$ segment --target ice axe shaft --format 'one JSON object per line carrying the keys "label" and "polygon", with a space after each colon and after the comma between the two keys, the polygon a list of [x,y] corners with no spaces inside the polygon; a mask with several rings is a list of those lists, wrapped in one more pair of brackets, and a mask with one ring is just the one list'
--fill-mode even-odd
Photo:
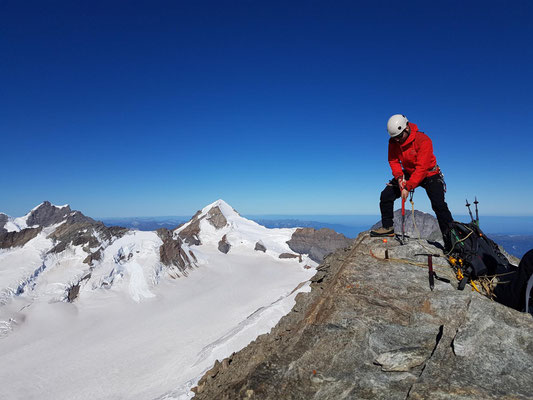
{"label": "ice axe shaft", "polygon": [[405,201],[406,199],[402,197],[402,244],[404,243],[405,231]]}

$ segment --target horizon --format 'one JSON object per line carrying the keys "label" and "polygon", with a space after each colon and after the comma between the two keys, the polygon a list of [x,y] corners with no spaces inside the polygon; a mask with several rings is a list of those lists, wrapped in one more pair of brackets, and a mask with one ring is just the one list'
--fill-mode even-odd
{"label": "horizon", "polygon": [[[447,182],[446,200],[452,214],[463,214],[465,199],[479,198],[482,215],[533,216],[533,188],[528,183],[533,136],[527,129],[532,119],[533,49],[528,40],[533,36],[533,1],[368,3],[350,2],[281,2],[217,1],[175,2],[161,1],[126,3],[115,1],[82,3],[63,0],[53,3],[2,1],[0,45],[5,56],[3,94],[0,101],[4,169],[0,210],[9,215],[22,215],[43,197],[58,205],[68,203],[87,214],[120,217],[136,215],[187,215],[216,198],[223,198],[244,214],[379,215],[379,194],[392,176],[387,160],[387,120],[392,114],[403,113],[433,140],[433,150]],[[416,189],[415,208],[432,214],[425,191]]]}
{"label": "horizon", "polygon": [[[59,205],[48,200],[33,205],[30,209],[18,214],[11,214],[0,209],[0,213],[8,216],[14,218],[22,217],[45,202],[49,201],[52,206],[62,208],[68,206],[74,211],[79,211],[85,215],[94,219],[120,219],[143,218],[191,218],[197,212],[209,205],[214,203],[214,200],[200,207],[189,213],[181,214],[159,215],[133,215],[111,216],[99,216],[89,214],[78,208],[74,207],[68,203]],[[242,212],[235,208],[230,203],[225,202],[233,208],[241,215],[247,217],[274,217],[278,218],[293,217],[329,217],[333,218],[350,217],[380,217],[380,214],[346,213],[256,213],[252,213]],[[533,218],[533,215],[501,215],[487,214],[479,212],[480,219],[485,217],[496,218]],[[454,213],[454,215],[463,219],[470,219],[469,214]],[[415,210],[435,216],[433,210],[425,211],[415,207]],[[411,210],[406,204],[406,209]],[[395,207],[395,211],[401,208]],[[474,210],[472,206],[473,215]],[[223,199],[217,199],[223,201]]]}

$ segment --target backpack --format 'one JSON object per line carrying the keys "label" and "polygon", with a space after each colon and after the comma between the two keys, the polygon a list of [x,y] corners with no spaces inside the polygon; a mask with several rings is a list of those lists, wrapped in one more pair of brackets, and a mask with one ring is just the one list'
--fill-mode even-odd
{"label": "backpack", "polygon": [[511,264],[501,252],[497,244],[483,233],[476,222],[468,223],[463,223],[455,221],[450,224],[450,228],[448,232],[451,248],[448,252],[449,260],[456,270],[458,277],[461,277],[458,289],[463,290],[468,281],[487,276],[491,277],[496,275],[507,274],[515,271],[517,267]]}
{"label": "backpack", "polygon": [[[497,244],[485,235],[479,227],[477,222],[465,223],[455,221],[450,224],[446,237],[451,249],[446,253],[459,281],[458,289],[462,291],[469,281],[474,289],[480,292],[479,284],[489,296],[498,302],[520,311],[528,311],[529,292],[533,281],[533,250],[526,254],[518,267],[510,263],[500,250]],[[481,286],[480,279],[486,283]]]}

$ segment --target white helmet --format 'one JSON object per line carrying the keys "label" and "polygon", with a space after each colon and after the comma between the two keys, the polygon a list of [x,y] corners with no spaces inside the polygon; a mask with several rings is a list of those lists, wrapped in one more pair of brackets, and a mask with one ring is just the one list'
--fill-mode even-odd
{"label": "white helmet", "polygon": [[406,117],[403,115],[399,114],[395,114],[389,118],[387,125],[387,129],[390,136],[393,137],[397,136],[405,130],[407,126],[408,121]]}

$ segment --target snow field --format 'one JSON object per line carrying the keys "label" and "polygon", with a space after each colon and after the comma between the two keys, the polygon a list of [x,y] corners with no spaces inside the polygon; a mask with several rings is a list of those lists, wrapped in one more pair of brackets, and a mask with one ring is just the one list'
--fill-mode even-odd
{"label": "snow field", "polygon": [[[268,229],[241,217],[226,203],[220,200],[202,209],[204,215],[216,204],[229,222],[223,229],[215,229],[206,218],[200,222],[200,246],[184,246],[184,250],[194,252],[198,260],[197,267],[189,271],[187,277],[171,279],[159,261],[159,248],[162,242],[154,232],[131,231],[106,247],[101,261],[95,262],[90,279],[82,283],[79,296],[74,303],[57,302],[71,284],[87,273],[90,267],[82,262],[87,254],[79,247],[72,247],[58,255],[44,255],[51,245],[44,232],[21,248],[0,253],[0,288],[6,288],[31,273],[44,262],[46,268],[39,274],[28,294],[12,297],[0,310],[0,321],[17,320],[5,326],[6,334],[0,337],[0,365],[9,367],[0,369],[1,399],[187,399],[193,396],[190,389],[213,364],[245,346],[259,335],[268,332],[293,306],[296,293],[309,291],[309,280],[316,270],[304,269],[304,265],[317,266],[306,256],[300,264],[297,259],[279,259],[279,254],[291,251],[287,243],[295,229]],[[224,234],[232,247],[227,255],[218,251],[218,243]],[[254,250],[256,241],[261,241],[267,248],[266,253]],[[290,293],[303,282],[301,288]]]}

